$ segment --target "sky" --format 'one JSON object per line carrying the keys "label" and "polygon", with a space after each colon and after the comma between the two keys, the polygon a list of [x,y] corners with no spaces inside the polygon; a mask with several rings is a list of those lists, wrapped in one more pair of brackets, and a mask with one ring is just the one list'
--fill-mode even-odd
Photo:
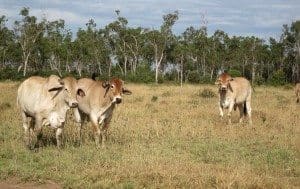
{"label": "sky", "polygon": [[300,0],[238,0],[175,0],[0,0],[0,15],[5,15],[8,19],[8,25],[12,26],[13,21],[21,19],[19,12],[22,7],[30,7],[30,14],[40,18],[44,15],[50,21],[61,19],[65,20],[67,28],[71,29],[74,35],[80,27],[84,28],[89,19],[93,18],[98,27],[103,27],[116,19],[115,10],[121,10],[121,16],[127,17],[129,27],[141,27],[158,29],[163,21],[162,16],[177,10],[179,11],[179,19],[176,23],[173,28],[174,33],[179,34],[183,33],[187,27],[192,26],[196,28],[206,25],[208,30],[208,34],[212,35],[215,30],[219,29],[224,31],[231,36],[235,35],[242,36],[255,36],[267,40],[270,36],[278,40],[282,32],[282,25],[286,24],[290,25],[293,21],[300,20]]}

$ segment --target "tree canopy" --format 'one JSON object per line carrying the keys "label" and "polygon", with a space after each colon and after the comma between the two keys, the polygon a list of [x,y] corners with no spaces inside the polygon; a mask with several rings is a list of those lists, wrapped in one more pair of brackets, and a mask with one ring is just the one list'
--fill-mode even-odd
{"label": "tree canopy", "polygon": [[180,17],[179,12],[175,11],[162,16],[162,23],[160,28],[129,27],[129,22],[122,14],[120,10],[115,10],[115,20],[102,28],[98,27],[94,19],[90,19],[83,28],[79,28],[75,35],[68,29],[63,19],[49,21],[45,18],[38,18],[30,15],[30,8],[24,7],[19,12],[21,19],[14,21],[13,28],[7,27],[7,19],[5,15],[0,16],[0,79],[18,79],[32,75],[46,75],[52,73],[62,76],[69,75],[80,77],[97,73],[101,79],[117,76],[127,80],[145,82],[161,82],[165,81],[186,82],[213,82],[219,72],[226,71],[247,77],[254,84],[270,83],[277,84],[279,79],[282,83],[300,82],[300,20],[282,26],[282,33],[280,39],[269,38],[267,41],[254,36],[232,36],[221,30],[216,30],[212,35],[208,35],[206,26],[190,26],[180,35],[174,34],[172,30],[173,26]]}

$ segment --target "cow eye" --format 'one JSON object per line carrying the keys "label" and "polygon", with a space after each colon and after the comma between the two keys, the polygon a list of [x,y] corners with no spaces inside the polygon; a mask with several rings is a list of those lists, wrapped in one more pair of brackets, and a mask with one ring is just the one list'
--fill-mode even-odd
{"label": "cow eye", "polygon": [[110,85],[112,86],[109,88],[113,89],[114,87],[114,85]]}

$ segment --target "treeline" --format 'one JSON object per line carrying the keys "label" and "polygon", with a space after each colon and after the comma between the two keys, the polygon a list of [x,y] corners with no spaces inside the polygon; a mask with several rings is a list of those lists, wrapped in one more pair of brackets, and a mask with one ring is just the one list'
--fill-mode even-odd
{"label": "treeline", "polygon": [[48,21],[46,17],[38,19],[30,14],[29,8],[24,8],[20,10],[21,19],[14,22],[12,30],[7,25],[7,19],[4,15],[0,17],[0,79],[11,79],[15,80],[34,75],[40,75],[44,76],[55,73],[61,76],[72,75],[77,77],[90,76],[95,72],[102,78],[117,76],[133,82],[162,82],[166,81],[204,83],[213,82],[220,71],[227,71],[236,76],[242,75],[248,78],[255,84],[262,84],[267,83],[277,85],[299,81],[300,77],[300,20],[294,22],[289,26],[284,24],[279,42],[271,37],[268,42],[256,37],[230,36],[222,30],[215,31],[210,37],[205,26],[187,28],[181,35],[175,35],[172,31],[172,27],[179,18],[179,13],[176,11],[163,16],[163,21],[159,29],[153,29],[137,27],[129,27],[127,19],[121,15],[120,11],[116,9],[116,20],[102,28],[98,28],[94,20],[90,19],[84,28],[79,28],[74,38],[71,32],[65,25],[65,20]]}

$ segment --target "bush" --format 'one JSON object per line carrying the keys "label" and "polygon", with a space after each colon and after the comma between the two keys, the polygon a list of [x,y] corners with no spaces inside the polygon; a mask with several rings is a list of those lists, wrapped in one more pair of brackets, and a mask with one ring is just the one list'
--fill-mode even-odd
{"label": "bush", "polygon": [[228,74],[232,76],[233,77],[241,77],[242,75],[240,71],[233,69],[232,69],[228,71]]}
{"label": "bush", "polygon": [[199,83],[203,84],[207,84],[212,82],[210,76],[203,76],[201,77],[200,78]]}
{"label": "bush", "polygon": [[270,85],[277,86],[281,86],[286,84],[286,80],[285,73],[281,70],[279,70],[275,72],[269,80],[268,82]]}
{"label": "bush", "polygon": [[3,69],[0,72],[0,80],[21,80],[23,77],[22,72],[18,72],[17,69],[14,69],[12,68],[7,67]]}
{"label": "bush", "polygon": [[216,95],[211,89],[205,88],[198,94],[203,98],[212,98],[216,96]]}
{"label": "bush", "polygon": [[133,82],[140,83],[151,83],[155,81],[155,76],[149,65],[145,64],[147,63],[142,63],[138,68],[137,67],[136,74],[131,74],[131,73],[127,75],[126,80]]}
{"label": "bush", "polygon": [[199,83],[201,79],[200,76],[200,74],[196,71],[190,71],[187,75],[187,81],[188,81],[192,83]]}
{"label": "bush", "polygon": [[259,86],[265,83],[265,79],[264,78],[260,76],[256,76],[255,80],[255,84]]}

